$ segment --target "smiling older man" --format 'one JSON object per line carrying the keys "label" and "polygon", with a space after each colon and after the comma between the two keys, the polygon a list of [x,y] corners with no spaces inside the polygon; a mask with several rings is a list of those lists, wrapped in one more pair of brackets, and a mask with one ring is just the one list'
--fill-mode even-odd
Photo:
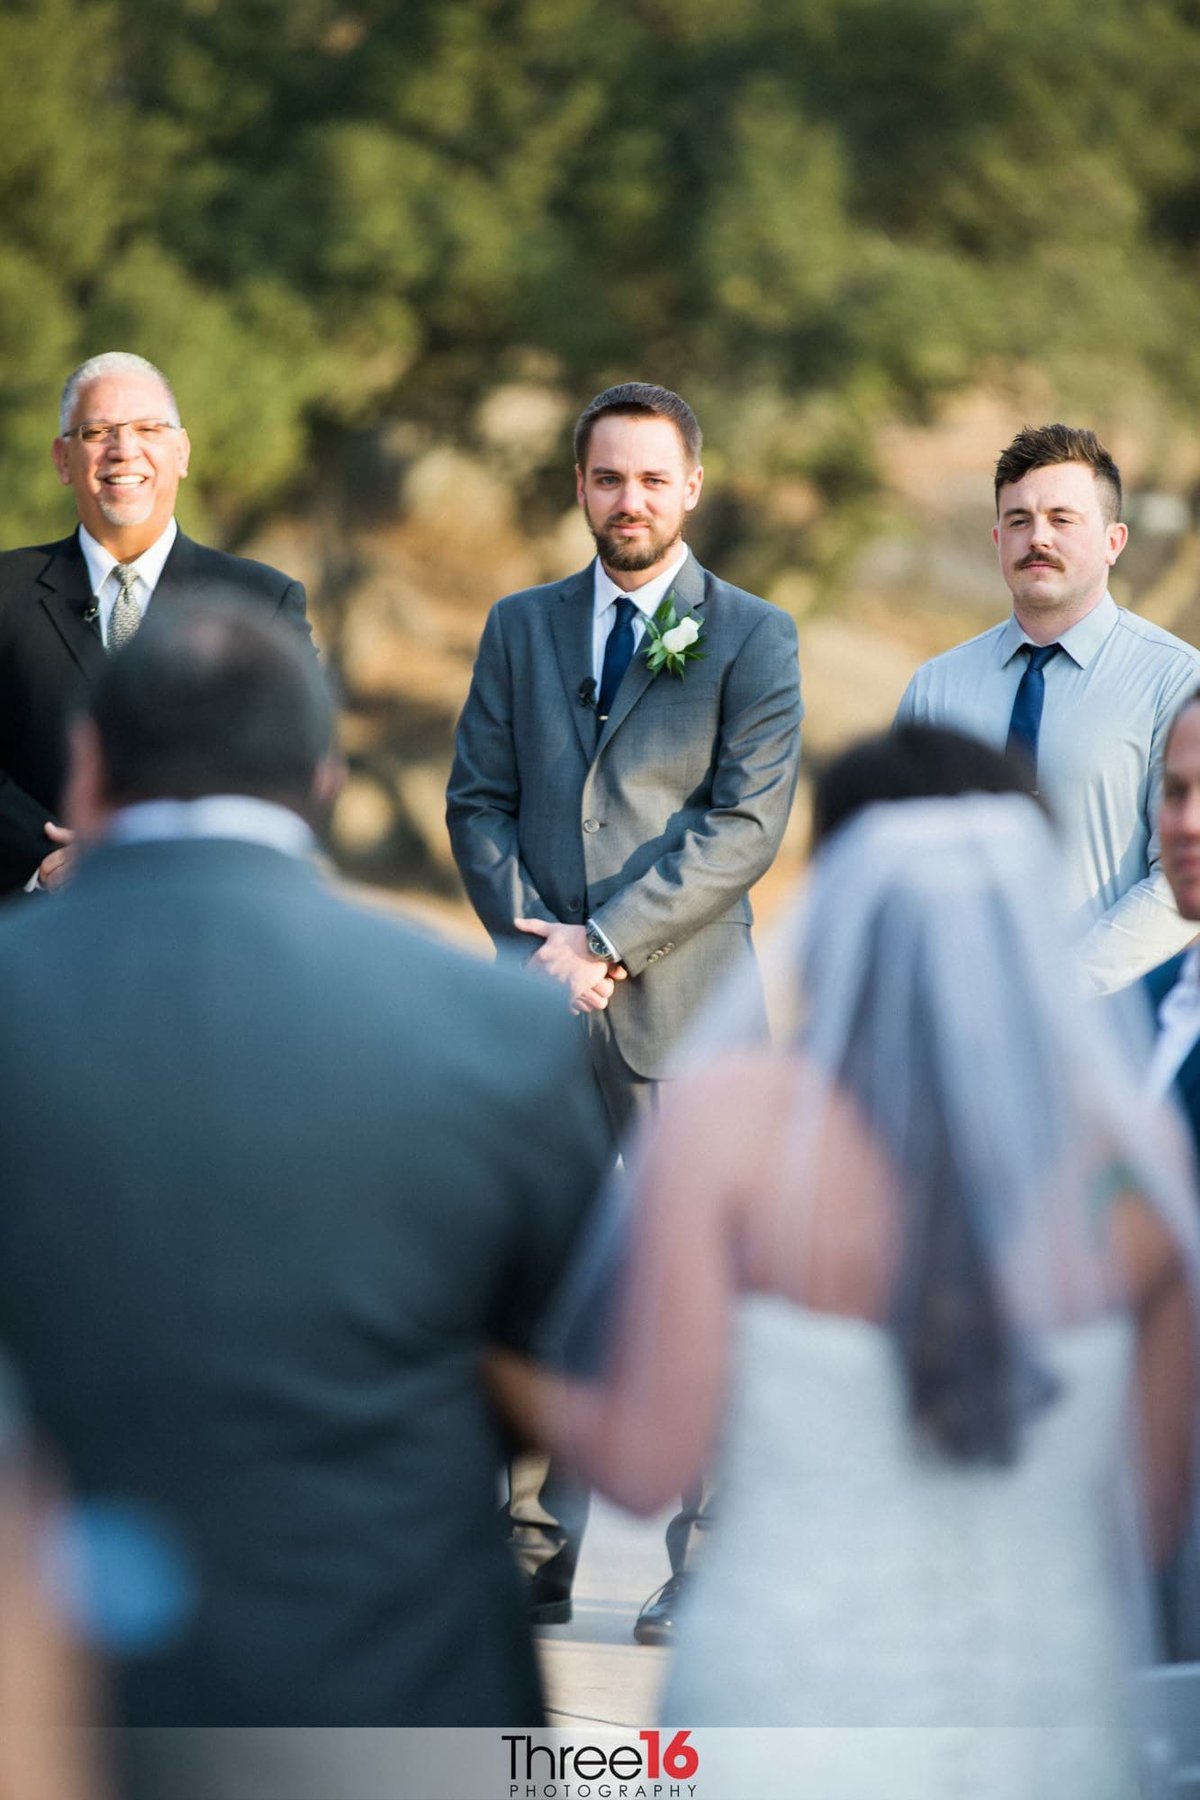
{"label": "smiling older man", "polygon": [[62,484],[73,489],[79,528],[64,540],[0,554],[0,895],[60,884],[71,865],[70,833],[58,823],[66,764],[65,718],[86,690],[87,678],[134,634],[148,606],[181,597],[233,599],[264,606],[308,634],[302,585],[273,568],[195,544],[180,532],[173,516],[178,485],[188,474],[190,446],[169,381],[151,362],[127,352],[106,352],[85,362],[65,381],[53,454]]}
{"label": "smiling older man", "polygon": [[1084,973],[1099,994],[1126,986],[1184,945],[1191,930],[1180,918],[1160,866],[1158,819],[1164,739],[1178,704],[1200,676],[1200,657],[1189,644],[1116,605],[1108,591],[1108,575],[1127,542],[1119,470],[1093,431],[1055,424],[1022,430],[1001,455],[995,471],[997,522],[992,535],[1014,607],[1010,619],[918,668],[901,701],[896,721],[948,726],[1024,756],[1032,784],[1044,792],[1058,821]]}

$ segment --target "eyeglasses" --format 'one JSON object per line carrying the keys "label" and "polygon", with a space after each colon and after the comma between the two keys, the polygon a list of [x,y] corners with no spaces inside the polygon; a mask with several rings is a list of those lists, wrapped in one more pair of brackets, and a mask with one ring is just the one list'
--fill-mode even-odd
{"label": "eyeglasses", "polygon": [[78,437],[83,445],[94,446],[116,442],[121,430],[129,430],[140,443],[153,444],[164,440],[168,434],[182,429],[179,425],[155,418],[112,423],[84,422],[60,434],[64,438]]}

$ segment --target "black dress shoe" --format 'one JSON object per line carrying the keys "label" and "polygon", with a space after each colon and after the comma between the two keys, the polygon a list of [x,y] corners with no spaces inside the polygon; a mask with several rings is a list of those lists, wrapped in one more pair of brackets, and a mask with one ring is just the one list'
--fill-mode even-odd
{"label": "black dress shoe", "polygon": [[673,1575],[643,1605],[633,1629],[633,1636],[638,1643],[656,1646],[669,1646],[675,1642],[679,1608],[687,1589],[689,1577],[685,1571]]}
{"label": "black dress shoe", "polygon": [[531,1626],[553,1625],[570,1623],[572,1616],[571,1588],[536,1574],[526,1579],[525,1588],[527,1618]]}

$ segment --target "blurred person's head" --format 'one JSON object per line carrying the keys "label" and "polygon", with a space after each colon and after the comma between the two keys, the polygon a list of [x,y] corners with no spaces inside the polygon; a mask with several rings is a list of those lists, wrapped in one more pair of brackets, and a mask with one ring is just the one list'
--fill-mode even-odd
{"label": "blurred person's head", "polygon": [[591,401],[577,423],[574,436],[577,496],[605,567],[624,589],[639,587],[666,568],[678,551],[687,516],[698,502],[703,480],[700,427],[689,405],[676,393],[654,384],[629,382],[605,390]]}
{"label": "blurred person's head", "polygon": [[173,515],[179,482],[187,475],[191,448],[171,387],[163,373],[146,359],[129,352],[112,351],[92,357],[68,376],[61,395],[59,429],[52,451],[61,482],[73,489],[79,520],[94,539],[124,563],[133,560],[159,539]]}
{"label": "blurred person's head", "polygon": [[1162,799],[1159,820],[1162,865],[1181,915],[1187,920],[1200,921],[1200,688],[1187,698],[1171,723],[1164,751]]}
{"label": "blurred person's head", "polygon": [[997,520],[992,535],[1019,622],[1035,642],[1048,643],[1092,610],[1107,592],[1108,572],[1123,550],[1129,532],[1120,519],[1122,495],[1119,468],[1093,431],[1052,423],[1039,428],[1024,428],[1001,454],[994,474]]}
{"label": "blurred person's head", "polygon": [[1028,794],[1028,776],[1013,759],[974,738],[948,728],[917,724],[904,724],[854,743],[830,762],[818,776],[814,792],[813,847],[818,850],[838,828],[864,808],[878,803],[933,798],[950,798],[971,793]]}
{"label": "blurred person's head", "polygon": [[214,794],[250,796],[276,802],[319,824],[337,788],[332,702],[323,674],[310,652],[293,631],[236,604],[182,603],[152,611],[132,642],[104,665],[73,732],[68,807],[72,821],[86,839],[101,836],[112,813],[124,806],[156,799],[188,800]]}

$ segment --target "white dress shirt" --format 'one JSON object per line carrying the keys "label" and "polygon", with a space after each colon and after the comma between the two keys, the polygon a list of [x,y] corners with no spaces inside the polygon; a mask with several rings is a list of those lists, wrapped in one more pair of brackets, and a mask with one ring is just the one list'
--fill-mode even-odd
{"label": "white dress shirt", "polygon": [[1187,951],[1177,980],[1159,1004],[1157,1015],[1158,1033],[1146,1078],[1146,1092],[1156,1100],[1166,1096],[1200,1036],[1200,944]]}
{"label": "white dress shirt", "polygon": [[[688,556],[687,547],[681,543],[678,555],[666,571],[635,590],[627,592],[610,577],[597,556],[594,566],[593,673],[598,690],[601,683],[605,651],[609,635],[616,620],[616,602],[623,597],[632,600],[637,610],[633,622],[635,656],[645,633],[645,621],[654,615]],[[588,923],[608,945],[611,960],[620,961],[620,953],[604,932],[589,919]]]}
{"label": "white dress shirt", "polygon": [[598,556],[594,564],[593,675],[599,688],[608,636],[616,619],[616,601],[622,597],[632,600],[638,610],[633,622],[635,655],[645,633],[645,620],[653,615],[668,592],[688,554],[686,546],[681,544],[678,556],[664,573],[635,590],[626,592],[607,574]]}
{"label": "white dress shirt", "polygon": [[[1062,652],[1045,667],[1045,698],[1038,744],[1039,786],[1056,819],[1067,876],[1066,902],[1078,932],[1083,970],[1095,992],[1105,994],[1127,985],[1181,950],[1195,934],[1195,926],[1180,919],[1160,864],[1158,826],[1165,734],[1179,706],[1200,682],[1200,656],[1189,644],[1117,605],[1107,593],[1086,617],[1061,635]],[[915,673],[899,705],[897,723],[920,722],[957,728],[1003,750],[1017,688],[1027,665],[1020,649],[1029,639],[1013,615],[1005,623],[931,660]]]}
{"label": "white dress shirt", "polygon": [[260,844],[302,859],[314,850],[315,840],[307,824],[289,808],[251,795],[205,795],[191,800],[162,799],[136,803],[116,811],[105,837],[106,843],[127,844],[185,839],[223,839]]}
{"label": "white dress shirt", "polygon": [[[94,539],[84,526],[78,528],[79,543],[87,569],[92,592],[98,607],[102,641],[107,649],[111,616],[120,591],[120,581],[114,572],[119,560]],[[133,592],[143,619],[178,531],[176,521],[172,518],[159,538],[143,553],[127,565],[135,574]]]}

